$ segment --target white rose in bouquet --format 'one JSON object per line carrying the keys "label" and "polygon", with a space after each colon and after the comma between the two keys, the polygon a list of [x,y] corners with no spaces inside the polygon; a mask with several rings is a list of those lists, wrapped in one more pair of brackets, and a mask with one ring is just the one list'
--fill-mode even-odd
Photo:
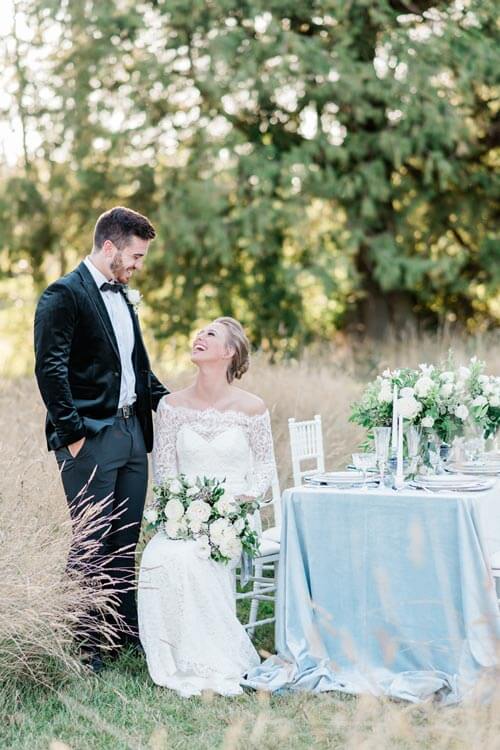
{"label": "white rose in bouquet", "polygon": [[181,532],[179,523],[174,520],[167,520],[164,525],[165,532],[169,538],[174,539],[178,538]]}
{"label": "white rose in bouquet", "polygon": [[432,379],[424,375],[424,376],[420,377],[415,384],[415,392],[418,397],[425,398],[429,394],[433,386],[433,382]]}
{"label": "white rose in bouquet", "polygon": [[239,534],[242,532],[245,527],[245,520],[241,518],[238,518],[233,524],[235,531]]}
{"label": "white rose in bouquet", "polygon": [[158,513],[157,509],[153,507],[150,507],[145,510],[144,515],[145,521],[153,525],[158,519]]}
{"label": "white rose in bouquet", "polygon": [[169,484],[170,491],[174,494],[178,494],[182,489],[182,485],[180,481],[177,479],[173,479]]}
{"label": "white rose in bouquet", "polygon": [[194,500],[188,507],[186,511],[186,517],[191,521],[197,521],[201,523],[208,521],[211,513],[211,508],[207,503],[202,500]]}
{"label": "white rose in bouquet", "polygon": [[469,414],[469,411],[466,405],[462,404],[455,409],[455,416],[461,420],[464,421],[468,418]]}
{"label": "white rose in bouquet", "polygon": [[470,376],[471,372],[469,368],[464,366],[460,366],[458,370],[458,375],[459,379],[463,381],[467,380]]}
{"label": "white rose in bouquet", "polygon": [[218,546],[222,555],[231,559],[239,557],[242,551],[242,545],[239,539],[236,536],[228,538],[224,538]]}
{"label": "white rose in bouquet", "polygon": [[186,496],[188,497],[192,497],[198,494],[200,491],[199,487],[195,486],[190,486],[186,491]]}
{"label": "white rose in bouquet", "polygon": [[421,422],[422,427],[427,428],[432,428],[434,424],[434,420],[432,417],[428,416],[424,418],[423,418]]}
{"label": "white rose in bouquet", "polygon": [[198,538],[195,543],[195,549],[197,556],[203,559],[209,559],[211,555],[211,548],[208,536],[204,535]]}
{"label": "white rose in bouquet", "polygon": [[166,503],[164,512],[166,517],[170,520],[179,521],[184,514],[184,509],[183,505],[180,500],[173,498]]}
{"label": "white rose in bouquet", "polygon": [[446,371],[440,374],[440,380],[446,383],[450,383],[454,381],[455,377],[453,372],[451,371]]}
{"label": "white rose in bouquet", "polygon": [[413,395],[410,396],[399,398],[397,402],[397,413],[407,419],[412,419],[418,415],[422,408],[422,404],[415,399]]}
{"label": "white rose in bouquet", "polygon": [[453,393],[454,389],[454,385],[450,382],[446,382],[441,386],[440,391],[441,396],[445,398],[450,398],[450,397]]}
{"label": "white rose in bouquet", "polygon": [[400,390],[400,397],[403,398],[409,398],[414,396],[415,395],[415,391],[413,387],[405,387]]}
{"label": "white rose in bouquet", "polygon": [[210,536],[213,542],[218,546],[219,546],[224,537],[224,534],[230,526],[230,522],[225,518],[221,518],[216,520],[210,524]]}
{"label": "white rose in bouquet", "polygon": [[238,507],[233,497],[224,495],[218,501],[215,505],[217,512],[222,516],[226,516],[231,514],[237,512]]}
{"label": "white rose in bouquet", "polygon": [[500,405],[500,395],[496,394],[492,394],[489,398],[489,403],[491,407],[499,407]]}
{"label": "white rose in bouquet", "polygon": [[206,534],[207,524],[195,519],[187,521],[188,527],[191,532],[195,537],[202,533]]}

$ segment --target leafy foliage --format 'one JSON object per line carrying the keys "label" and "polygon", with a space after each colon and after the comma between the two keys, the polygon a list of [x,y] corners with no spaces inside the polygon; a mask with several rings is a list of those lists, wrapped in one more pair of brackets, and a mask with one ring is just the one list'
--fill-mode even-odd
{"label": "leafy foliage", "polygon": [[12,101],[27,141],[36,132],[39,145],[24,150],[24,163],[0,180],[0,245],[12,260],[27,256],[40,277],[45,257],[57,257],[64,271],[72,251],[85,251],[97,213],[113,204],[124,203],[147,213],[160,228],[144,290],[153,311],[157,337],[189,332],[198,319],[222,313],[239,316],[248,327],[254,343],[270,350],[291,349],[345,325],[382,337],[390,325],[416,321],[431,326],[448,319],[475,329],[498,324],[500,272],[498,149],[500,142],[498,99],[500,60],[496,5],[490,0],[472,0],[466,3],[381,0],[365,2],[274,0],[270,2],[152,0],[142,3],[57,3],[52,0],[18,0],[18,8],[32,35],[6,47]]}

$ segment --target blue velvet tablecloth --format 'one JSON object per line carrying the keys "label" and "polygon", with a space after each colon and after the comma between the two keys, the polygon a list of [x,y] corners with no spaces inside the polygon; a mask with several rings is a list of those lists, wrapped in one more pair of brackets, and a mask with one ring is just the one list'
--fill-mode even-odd
{"label": "blue velvet tablecloth", "polygon": [[332,690],[390,696],[416,702],[435,696],[445,704],[462,700],[482,674],[495,672],[500,631],[496,595],[490,572],[481,508],[500,501],[499,484],[489,493],[462,496],[411,492],[335,490],[327,488],[297,488],[284,492],[280,568],[277,597],[276,656],[270,657],[248,675],[245,684],[257,689],[325,691]]}

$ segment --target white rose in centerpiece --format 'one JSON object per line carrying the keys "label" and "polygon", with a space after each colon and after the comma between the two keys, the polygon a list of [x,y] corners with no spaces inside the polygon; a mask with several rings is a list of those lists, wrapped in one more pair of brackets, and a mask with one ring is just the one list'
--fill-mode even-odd
{"label": "white rose in centerpiece", "polygon": [[441,396],[445,398],[449,398],[452,394],[454,390],[454,386],[451,382],[446,382],[441,386],[440,391]]}
{"label": "white rose in centerpiece", "polygon": [[469,411],[466,405],[462,404],[455,409],[455,416],[461,420],[464,421],[468,418],[469,414]]}
{"label": "white rose in centerpiece", "polygon": [[400,397],[403,398],[409,398],[414,396],[415,394],[415,389],[412,387],[405,387],[400,390]]}
{"label": "white rose in centerpiece", "polygon": [[193,521],[197,521],[201,523],[208,521],[211,513],[211,508],[208,503],[207,503],[202,500],[194,500],[188,507],[186,511],[186,516],[189,520]]}
{"label": "white rose in centerpiece", "polygon": [[386,402],[390,403],[392,401],[393,397],[391,382],[388,380],[382,380],[380,386],[380,390],[378,396],[378,401],[382,403]]}
{"label": "white rose in centerpiece", "polygon": [[415,396],[411,395],[407,397],[399,398],[397,402],[397,413],[407,419],[413,419],[420,412],[422,408],[422,404],[413,397]]}
{"label": "white rose in centerpiece", "polygon": [[434,365],[429,365],[425,363],[421,363],[420,365],[419,363],[419,368],[425,376],[429,376],[434,370]]}
{"label": "white rose in centerpiece", "polygon": [[178,538],[180,534],[180,527],[178,522],[173,520],[167,520],[164,525],[165,532],[169,538],[174,539]]}
{"label": "white rose in centerpiece", "polygon": [[174,498],[166,503],[164,512],[166,517],[170,520],[179,521],[184,514],[184,508],[182,503],[178,499]]}
{"label": "white rose in centerpiece", "polygon": [[422,419],[421,423],[422,427],[427,428],[432,428],[434,424],[434,420],[432,417],[428,416]]}
{"label": "white rose in centerpiece", "polygon": [[475,407],[480,407],[486,405],[488,402],[487,398],[482,395],[478,395],[480,396],[475,397],[473,401],[472,402],[472,406]]}
{"label": "white rose in centerpiece", "polygon": [[145,510],[144,514],[144,518],[148,523],[153,524],[158,520],[158,512],[156,508],[150,507]]}
{"label": "white rose in centerpiece", "polygon": [[203,559],[209,559],[211,555],[211,548],[208,536],[204,535],[198,538],[195,543],[195,549],[197,556]]}
{"label": "white rose in centerpiece", "polygon": [[470,369],[468,367],[462,366],[460,366],[458,372],[458,376],[461,380],[465,380],[469,378],[471,373]]}
{"label": "white rose in centerpiece", "polygon": [[178,494],[182,489],[182,485],[180,481],[179,480],[175,478],[169,483],[169,487],[170,491],[174,494]]}
{"label": "white rose in centerpiece", "polygon": [[455,378],[454,373],[451,371],[446,371],[440,374],[440,378],[443,382],[448,383],[453,382]]}
{"label": "white rose in centerpiece", "polygon": [[192,497],[198,494],[200,491],[199,487],[195,486],[190,486],[186,491],[186,496],[188,497]]}
{"label": "white rose in centerpiece", "polygon": [[415,384],[415,392],[417,396],[425,398],[430,392],[433,386],[433,382],[432,379],[425,375],[420,377]]}

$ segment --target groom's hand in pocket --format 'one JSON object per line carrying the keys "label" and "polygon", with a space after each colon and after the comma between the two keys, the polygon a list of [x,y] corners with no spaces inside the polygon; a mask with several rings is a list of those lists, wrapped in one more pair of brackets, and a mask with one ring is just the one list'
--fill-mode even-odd
{"label": "groom's hand in pocket", "polygon": [[73,458],[77,458],[76,457],[82,448],[85,442],[86,438],[84,437],[79,440],[67,446],[70,453]]}

